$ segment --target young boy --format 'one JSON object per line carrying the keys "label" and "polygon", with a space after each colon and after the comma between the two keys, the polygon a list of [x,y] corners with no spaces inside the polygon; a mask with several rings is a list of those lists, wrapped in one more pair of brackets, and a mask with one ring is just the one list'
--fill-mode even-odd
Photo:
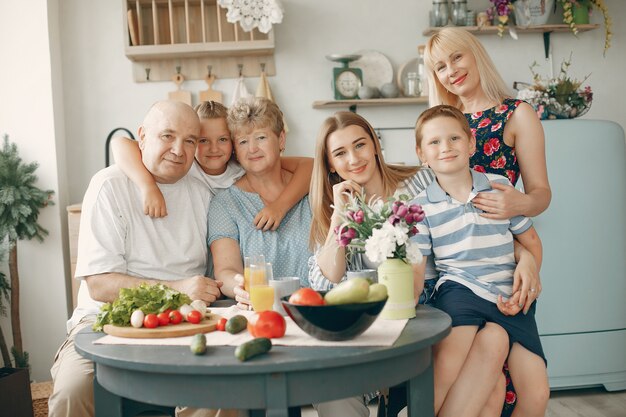
{"label": "young boy", "polygon": [[541,262],[541,244],[530,219],[520,216],[507,220],[493,220],[480,215],[482,211],[473,205],[472,201],[479,192],[495,192],[489,182],[510,183],[502,176],[477,172],[470,169],[469,158],[475,150],[476,143],[465,116],[453,106],[441,105],[427,110],[419,117],[415,128],[417,153],[422,163],[426,163],[436,175],[436,180],[417,196],[413,202],[421,205],[427,217],[418,226],[419,233],[414,237],[425,256],[433,256],[439,276],[436,289],[434,305],[451,315],[453,328],[450,335],[435,347],[434,356],[435,390],[443,399],[457,377],[460,369],[448,363],[463,363],[469,351],[467,344],[457,343],[457,339],[469,332],[477,333],[487,322],[496,323],[506,330],[510,343],[508,362],[510,372],[519,400],[512,416],[544,416],[549,395],[545,358],[534,317],[535,303],[526,314],[520,314],[519,293],[511,294],[513,286],[513,274],[515,267],[513,236],[534,255],[538,267]]}

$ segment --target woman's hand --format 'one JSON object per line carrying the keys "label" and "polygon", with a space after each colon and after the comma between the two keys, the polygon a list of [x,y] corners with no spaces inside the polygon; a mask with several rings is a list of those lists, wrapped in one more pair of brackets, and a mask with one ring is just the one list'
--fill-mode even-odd
{"label": "woman's hand", "polygon": [[524,212],[524,207],[528,196],[510,185],[495,182],[491,182],[492,188],[501,192],[480,192],[472,201],[474,206],[484,211],[481,215],[486,218],[502,220],[511,218],[515,216],[520,215]]}
{"label": "woman's hand", "polygon": [[346,194],[362,194],[362,188],[359,184],[354,181],[350,180],[346,180],[333,186],[333,203],[336,211],[342,209],[343,205],[345,205],[348,199]]}
{"label": "woman's hand", "polygon": [[535,300],[539,297],[542,287],[536,263],[531,253],[526,250],[522,250],[520,254],[514,274],[513,294],[519,293],[519,307],[523,307],[524,314],[526,314]]}
{"label": "woman's hand", "polygon": [[279,204],[271,203],[258,212],[255,217],[253,223],[258,230],[268,231],[269,230],[275,231],[279,227],[282,220],[286,214],[278,205]]}
{"label": "woman's hand", "polygon": [[154,185],[149,187],[143,192],[144,202],[144,214],[154,218],[158,218],[167,216],[167,210],[165,201],[163,196],[158,186]]}
{"label": "woman's hand", "polygon": [[244,277],[240,274],[235,274],[234,279],[239,283],[233,289],[235,297],[235,301],[237,302],[237,307],[244,310],[251,310],[251,307],[249,293],[245,291],[243,283],[244,283]]}

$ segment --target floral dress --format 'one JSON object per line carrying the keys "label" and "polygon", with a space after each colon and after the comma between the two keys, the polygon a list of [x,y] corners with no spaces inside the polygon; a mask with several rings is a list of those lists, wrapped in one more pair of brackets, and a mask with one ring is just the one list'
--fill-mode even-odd
{"label": "floral dress", "polygon": [[[505,124],[522,101],[515,99],[505,99],[503,103],[487,110],[465,114],[472,132],[476,139],[476,150],[470,159],[470,165],[475,171],[492,173],[502,175],[509,179],[512,184],[516,184],[520,173],[514,148],[507,145],[504,141],[504,134]],[[506,362],[503,369],[506,379],[506,396],[502,416],[510,416],[514,408],[516,400],[516,394],[509,373]]]}
{"label": "floral dress", "polygon": [[519,167],[515,154],[515,149],[504,142],[504,134],[505,125],[515,110],[522,101],[515,99],[505,99],[502,104],[486,110],[465,115],[470,125],[471,130],[476,139],[476,152],[470,157],[470,166],[478,172],[499,174],[508,178],[511,183],[515,184],[519,176]]}

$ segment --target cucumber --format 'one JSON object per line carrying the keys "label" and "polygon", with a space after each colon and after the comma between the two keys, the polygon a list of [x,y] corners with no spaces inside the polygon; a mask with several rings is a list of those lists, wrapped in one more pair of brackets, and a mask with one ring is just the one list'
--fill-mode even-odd
{"label": "cucumber", "polygon": [[247,328],[247,322],[248,322],[246,317],[242,315],[237,315],[232,317],[226,322],[225,329],[228,333],[232,334],[236,334]]}
{"label": "cucumber", "polygon": [[206,343],[206,337],[204,334],[200,333],[194,335],[191,340],[190,347],[191,352],[192,352],[196,355],[202,355],[206,352],[207,348]]}
{"label": "cucumber", "polygon": [[261,337],[253,339],[238,346],[235,350],[235,357],[242,362],[247,360],[258,355],[266,353],[271,349],[272,345],[271,340],[268,338]]}

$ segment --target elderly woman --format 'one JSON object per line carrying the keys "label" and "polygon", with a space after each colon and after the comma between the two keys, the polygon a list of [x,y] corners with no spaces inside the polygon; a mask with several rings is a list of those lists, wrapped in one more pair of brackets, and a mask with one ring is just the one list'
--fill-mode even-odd
{"label": "elderly woman", "polygon": [[227,121],[233,140],[235,156],[245,171],[245,175],[232,186],[216,196],[211,203],[208,218],[208,241],[213,257],[215,278],[223,282],[222,293],[236,300],[241,308],[249,308],[249,294],[242,288],[243,256],[263,254],[268,262],[272,263],[275,276],[298,276],[302,286],[308,286],[306,259],[311,255],[307,247],[307,239],[311,218],[308,197],[304,197],[288,211],[280,225],[275,231],[262,231],[254,227],[253,220],[260,210],[277,199],[285,190],[293,174],[281,168],[280,155],[285,147],[285,133],[282,113],[276,104],[268,100],[259,98],[239,101],[229,110]]}

